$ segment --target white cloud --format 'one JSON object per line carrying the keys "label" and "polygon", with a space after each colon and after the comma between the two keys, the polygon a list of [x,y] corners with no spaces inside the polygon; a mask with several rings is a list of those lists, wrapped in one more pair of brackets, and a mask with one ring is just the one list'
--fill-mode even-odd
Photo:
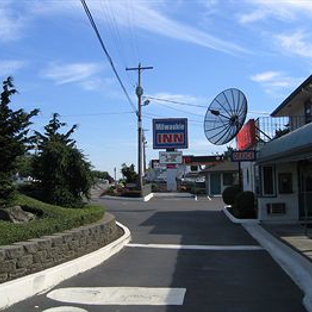
{"label": "white cloud", "polygon": [[269,17],[273,17],[279,20],[288,21],[295,19],[303,14],[310,15],[312,14],[312,2],[308,0],[278,0],[280,1],[272,0],[245,0],[245,4],[246,3],[254,7],[254,10],[250,10],[249,12],[240,15],[239,20],[242,23],[248,23],[263,20]]}
{"label": "white cloud", "polygon": [[281,72],[271,71],[266,71],[268,72],[264,72],[251,76],[251,80],[255,81],[256,82],[272,82],[273,80],[274,79],[281,76],[282,74]]}
{"label": "white cloud", "polygon": [[298,78],[291,77],[282,72],[276,71],[265,71],[267,72],[262,72],[254,75],[250,77],[251,80],[260,84],[260,86],[264,89],[267,94],[275,95],[279,95],[285,89],[290,90],[288,89],[293,89],[304,79],[300,78],[302,77]]}
{"label": "white cloud", "polygon": [[312,35],[307,34],[302,31],[297,31],[297,32],[290,34],[284,34],[276,35],[275,37],[277,41],[277,43],[281,46],[283,50],[301,57],[312,58],[312,45],[311,43]]}
{"label": "white cloud", "polygon": [[12,75],[17,71],[24,67],[26,64],[26,62],[18,60],[1,60],[0,63],[0,76],[8,75]]}
{"label": "white cloud", "polygon": [[[172,6],[171,1],[103,1],[87,1],[88,5],[98,25],[104,22],[117,24],[109,27],[121,26],[132,29],[137,28],[166,37],[191,43],[226,53],[232,54],[247,53],[250,51],[236,43],[232,43],[227,40],[222,40],[207,32],[171,19],[168,15],[168,7]],[[31,4],[23,1],[23,6],[19,5],[18,9],[13,5],[13,1],[6,0],[4,5],[0,5],[0,18],[1,22],[0,37],[3,40],[12,38],[17,39],[25,35],[25,28],[37,18],[44,16],[63,15],[79,16],[80,22],[82,17],[83,7],[75,1],[44,1],[31,1]],[[212,7],[216,1],[208,1],[206,5]],[[18,16],[12,13],[17,11],[22,13]]]}
{"label": "white cloud", "polygon": [[[133,15],[131,19],[132,27],[140,28],[153,33],[167,37],[195,44],[219,51],[232,54],[244,53],[248,53],[248,50],[237,44],[229,42],[230,41],[220,39],[206,32],[200,30],[188,25],[183,24],[170,18],[164,13],[162,11],[164,7],[163,3],[160,8],[155,2],[145,2],[145,1],[134,7],[132,13]],[[111,11],[117,24],[125,27],[129,27],[129,7],[125,6],[122,1],[115,1],[113,2],[109,2]],[[101,10],[96,10],[97,2],[92,2],[91,11],[97,12],[101,12]],[[103,21],[103,13],[101,18]]]}
{"label": "white cloud", "polygon": [[42,71],[41,75],[46,78],[53,80],[57,85],[61,85],[71,83],[78,83],[87,89],[92,89],[98,86],[99,82],[94,76],[101,70],[101,65],[94,63],[74,63],[70,64],[54,63],[50,63],[46,69]]}

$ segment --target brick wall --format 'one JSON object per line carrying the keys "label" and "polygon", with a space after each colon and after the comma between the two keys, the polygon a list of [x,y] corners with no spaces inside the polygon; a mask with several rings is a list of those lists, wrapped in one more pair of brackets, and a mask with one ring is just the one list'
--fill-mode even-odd
{"label": "brick wall", "polygon": [[46,269],[81,256],[96,250],[104,246],[118,238],[121,234],[121,230],[117,227],[114,216],[106,212],[104,217],[101,221],[88,226],[84,226],[67,231],[36,239],[31,239],[24,242],[20,242],[5,246],[0,246],[0,283],[6,282],[20,277]]}

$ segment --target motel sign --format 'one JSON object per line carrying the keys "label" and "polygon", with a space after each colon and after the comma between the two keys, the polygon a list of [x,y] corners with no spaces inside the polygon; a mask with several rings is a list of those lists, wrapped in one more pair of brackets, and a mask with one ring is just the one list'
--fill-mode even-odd
{"label": "motel sign", "polygon": [[153,149],[183,149],[188,148],[187,118],[170,118],[168,119],[153,119]]}

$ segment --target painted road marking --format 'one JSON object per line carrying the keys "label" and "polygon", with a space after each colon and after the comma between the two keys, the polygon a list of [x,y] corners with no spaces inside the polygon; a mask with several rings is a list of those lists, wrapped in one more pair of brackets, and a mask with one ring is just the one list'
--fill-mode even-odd
{"label": "painted road marking", "polygon": [[169,244],[127,244],[126,247],[135,248],[146,248],[165,249],[186,250],[194,250],[215,251],[247,251],[264,250],[262,246],[256,245],[230,245],[232,246],[224,245],[189,245]]}
{"label": "painted road marking", "polygon": [[54,290],[46,294],[48,298],[61,302],[91,305],[183,305],[186,288],[160,288],[138,287],[76,287],[74,288],[63,288]]}
{"label": "painted road marking", "polygon": [[55,307],[49,308],[45,310],[41,311],[44,312],[89,312],[86,310],[81,308],[69,306],[58,306],[60,307]]}

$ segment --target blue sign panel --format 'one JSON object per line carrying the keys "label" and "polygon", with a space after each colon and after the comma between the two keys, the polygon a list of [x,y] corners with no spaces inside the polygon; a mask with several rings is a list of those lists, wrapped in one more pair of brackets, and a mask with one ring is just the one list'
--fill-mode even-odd
{"label": "blue sign panel", "polygon": [[172,118],[168,119],[153,119],[153,149],[184,149],[188,148],[188,141],[187,122],[187,118]]}

